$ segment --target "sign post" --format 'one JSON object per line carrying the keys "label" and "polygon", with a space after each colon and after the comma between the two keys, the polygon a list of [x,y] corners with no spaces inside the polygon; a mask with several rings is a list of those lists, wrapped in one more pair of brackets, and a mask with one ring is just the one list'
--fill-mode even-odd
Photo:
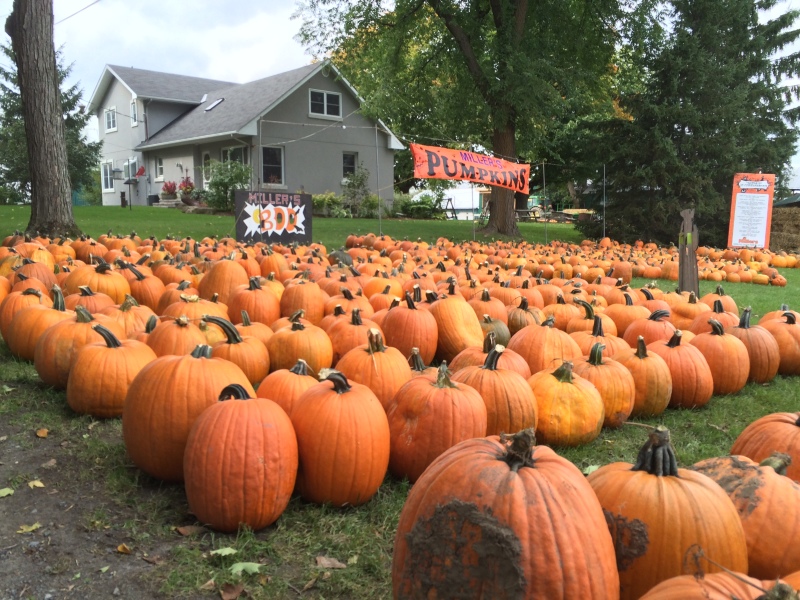
{"label": "sign post", "polygon": [[775,174],[762,174],[738,173],[734,175],[728,242],[728,247],[741,247],[768,248],[770,235],[775,178]]}
{"label": "sign post", "polygon": [[292,243],[307,244],[312,241],[312,198],[310,194],[295,194],[237,190],[234,197],[236,221],[235,225],[236,241],[248,243],[258,242],[288,244]]}

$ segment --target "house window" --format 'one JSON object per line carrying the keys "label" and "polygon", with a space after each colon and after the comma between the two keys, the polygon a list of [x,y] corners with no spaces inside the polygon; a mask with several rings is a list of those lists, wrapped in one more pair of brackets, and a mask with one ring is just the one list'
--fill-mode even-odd
{"label": "house window", "polygon": [[102,192],[114,192],[113,166],[113,162],[105,162],[101,164],[102,188]]}
{"label": "house window", "polygon": [[155,179],[158,181],[163,181],[164,169],[163,158],[159,157],[155,157]]}
{"label": "house window", "polygon": [[237,146],[239,147],[225,148],[222,149],[222,163],[233,161],[239,162],[245,165],[249,164],[248,148],[245,146]]}
{"label": "house window", "polygon": [[133,157],[124,163],[123,168],[123,174],[125,180],[136,177],[135,176],[138,169],[138,161],[136,157]]}
{"label": "house window", "polygon": [[343,154],[343,178],[347,178],[351,175],[355,174],[358,156],[357,153],[345,152]]}
{"label": "house window", "polygon": [[205,152],[203,155],[203,166],[202,170],[203,178],[203,187],[206,189],[210,181],[211,175],[211,157],[209,152]]}
{"label": "house window", "polygon": [[105,127],[105,132],[112,132],[117,130],[116,117],[116,107],[111,107],[106,109],[104,113]]}
{"label": "house window", "polygon": [[136,100],[133,100],[130,105],[130,111],[131,127],[135,127],[138,126],[137,105]]}
{"label": "house window", "polygon": [[310,90],[310,116],[335,118],[337,119],[341,118],[341,94],[316,90]]}
{"label": "house window", "polygon": [[262,181],[267,185],[284,185],[284,156],[282,147],[262,147]]}

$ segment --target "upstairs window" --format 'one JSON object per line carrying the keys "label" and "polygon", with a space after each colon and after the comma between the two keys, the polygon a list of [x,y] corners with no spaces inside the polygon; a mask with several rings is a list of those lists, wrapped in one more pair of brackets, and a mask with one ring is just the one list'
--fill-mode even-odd
{"label": "upstairs window", "polygon": [[316,90],[310,90],[310,115],[320,117],[341,118],[341,94]]}
{"label": "upstairs window", "polygon": [[138,125],[137,105],[136,100],[133,100],[130,105],[130,111],[131,127],[137,127]]}
{"label": "upstairs window", "polygon": [[105,127],[105,131],[108,132],[117,131],[116,114],[116,107],[111,107],[106,109],[104,113]]}

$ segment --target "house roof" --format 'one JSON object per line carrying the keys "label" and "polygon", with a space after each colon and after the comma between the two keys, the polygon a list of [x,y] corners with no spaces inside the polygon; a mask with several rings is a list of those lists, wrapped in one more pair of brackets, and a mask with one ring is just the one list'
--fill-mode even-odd
{"label": "house roof", "polygon": [[[260,115],[267,111],[314,74],[321,69],[324,63],[313,64],[244,84],[237,84],[219,87],[209,92],[206,101],[196,107],[139,145],[137,149],[145,149],[206,138],[235,134]],[[219,99],[224,99],[212,109],[206,110]]]}
{"label": "house roof", "polygon": [[773,202],[773,208],[792,206],[800,204],[800,193],[795,193],[785,198]]}
{"label": "house roof", "polygon": [[99,81],[88,103],[89,112],[94,112],[98,109],[112,82],[116,79],[129,90],[134,97],[163,100],[199,105],[204,95],[216,89],[236,85],[231,82],[154,71],[114,65],[106,65]]}

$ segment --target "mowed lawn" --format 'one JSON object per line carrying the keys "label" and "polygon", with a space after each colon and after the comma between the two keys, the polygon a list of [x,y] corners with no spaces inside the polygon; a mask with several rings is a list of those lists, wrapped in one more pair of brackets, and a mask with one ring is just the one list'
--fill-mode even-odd
{"label": "mowed lawn", "polygon": [[[252,598],[312,598],[371,599],[391,597],[390,567],[395,528],[410,484],[387,477],[378,495],[359,508],[336,509],[313,505],[295,498],[275,525],[257,533],[244,530],[233,536],[206,532],[184,538],[175,533],[174,525],[193,523],[181,486],[161,484],[141,474],[125,455],[119,420],[97,421],[73,414],[66,405],[63,392],[45,389],[31,365],[12,358],[3,343],[0,347],[0,383],[13,390],[0,401],[0,421],[8,430],[8,444],[31,445],[32,432],[42,427],[70,438],[66,451],[78,467],[66,474],[82,484],[91,480],[102,507],[86,517],[87,522],[99,522],[111,532],[122,532],[138,557],[158,550],[160,559],[148,576],[153,589],[170,598],[218,597],[219,592],[208,591],[207,584],[243,583]],[[669,427],[681,467],[705,458],[727,453],[738,434],[752,421],[771,412],[800,410],[800,387],[795,379],[779,377],[767,385],[750,384],[734,396],[714,397],[704,409],[666,411],[661,417],[634,421]],[[143,237],[232,235],[234,218],[227,216],[185,215],[179,211],[136,207],[132,210],[95,207],[74,209],[78,225],[93,237],[110,230],[125,234],[133,230]],[[647,434],[642,428],[625,426],[615,430],[603,430],[599,438],[583,447],[558,451],[584,470],[615,461],[633,461]],[[753,321],[784,303],[797,304],[800,270],[782,270],[788,281],[786,288],[724,283],[725,291],[743,307],[753,306]],[[455,240],[472,239],[472,222],[384,220],[380,225],[384,233],[398,238],[433,240],[441,236]],[[377,220],[318,219],[314,225],[314,237],[331,250],[340,247],[349,233],[379,232]],[[25,227],[29,216],[27,208],[0,207],[4,235]],[[548,225],[547,238],[578,242],[583,237],[569,225]],[[519,230],[528,242],[544,242],[544,225],[522,223]],[[0,487],[24,487],[25,476],[11,468]],[[333,557],[345,564],[347,568],[326,570],[317,568],[316,557]],[[258,574],[235,574],[231,568],[236,563],[257,563]],[[713,290],[717,285],[701,281],[701,295]],[[211,554],[219,548],[234,548],[236,555]],[[662,281],[661,288],[672,289],[674,282]],[[647,281],[634,279],[633,286],[641,286]]]}

